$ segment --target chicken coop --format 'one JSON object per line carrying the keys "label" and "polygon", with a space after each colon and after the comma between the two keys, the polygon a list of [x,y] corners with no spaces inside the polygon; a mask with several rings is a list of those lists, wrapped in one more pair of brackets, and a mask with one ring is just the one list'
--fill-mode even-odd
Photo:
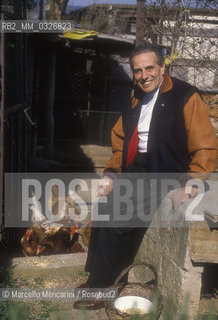
{"label": "chicken coop", "polygon": [[[132,85],[132,77],[128,62],[128,56],[134,45],[132,41],[105,35],[88,37],[80,39],[69,38],[59,34],[1,33],[1,108],[0,112],[1,120],[1,157],[0,163],[1,177],[0,184],[1,188],[0,205],[1,245],[13,244],[16,238],[16,229],[9,229],[4,227],[4,172],[70,172],[85,171],[94,172],[94,165],[80,147],[82,145],[110,146],[110,130],[118,118],[122,109],[126,107],[131,95]],[[8,7],[1,6],[1,20],[25,19],[25,6],[17,6],[15,2],[8,12]],[[74,166],[74,161],[80,162],[81,166]],[[69,161],[68,154],[73,155]],[[69,162],[66,166],[66,157]]]}
{"label": "chicken coop", "polygon": [[[1,141],[0,160],[0,224],[1,228],[0,235],[0,243],[5,244],[14,239],[14,231],[4,228],[4,172],[24,172],[27,168],[28,157],[31,151],[30,145],[31,141],[31,125],[28,119],[28,113],[31,112],[31,93],[28,87],[28,83],[30,74],[30,69],[31,61],[27,59],[28,45],[28,38],[27,34],[9,33],[0,33],[0,46],[1,50],[0,57],[0,63],[1,69],[0,78],[1,82],[0,93],[1,105],[0,114],[1,132],[0,137]],[[18,5],[16,1],[13,5],[6,7],[2,4],[0,7],[1,20],[25,19],[25,5]]]}

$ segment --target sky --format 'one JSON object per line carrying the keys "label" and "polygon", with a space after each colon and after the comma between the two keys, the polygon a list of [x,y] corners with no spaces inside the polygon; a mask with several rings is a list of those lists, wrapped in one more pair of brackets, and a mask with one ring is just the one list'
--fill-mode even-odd
{"label": "sky", "polygon": [[[73,6],[77,7],[88,6],[94,4],[112,4],[131,5],[135,5],[137,4],[137,0],[69,0],[66,12],[67,12],[71,11]],[[206,7],[209,8],[213,9],[218,8],[216,0],[180,0],[182,4],[183,3],[188,7],[205,7],[205,3],[207,3]],[[144,0],[148,5],[156,3],[156,4],[161,3],[161,0]],[[176,2],[176,0],[165,0],[166,4],[169,5]],[[35,0],[39,5],[39,0]],[[46,3],[46,1],[43,2]]]}
{"label": "sky", "polygon": [[69,0],[69,5],[80,6],[85,6],[94,4],[94,3],[98,4],[105,3],[116,4],[120,4],[124,5],[127,4],[132,5],[136,5],[137,1],[138,0]]}
{"label": "sky", "polygon": [[[110,4],[135,5],[137,4],[137,0],[69,0],[68,6],[86,6],[94,4],[94,3],[97,4],[109,3]],[[182,3],[184,2],[186,5],[194,7],[204,7],[206,2],[208,8],[217,8],[217,5],[215,0],[207,0],[209,1],[203,0],[181,0],[181,4]],[[146,2],[149,3],[151,2],[154,3],[160,3],[160,0],[150,0]],[[169,4],[172,2],[176,2],[172,0],[166,0],[166,3]]]}

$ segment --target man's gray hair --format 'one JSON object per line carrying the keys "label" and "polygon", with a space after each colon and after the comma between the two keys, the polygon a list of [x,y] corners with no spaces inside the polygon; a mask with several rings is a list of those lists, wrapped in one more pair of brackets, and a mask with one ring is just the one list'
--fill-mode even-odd
{"label": "man's gray hair", "polygon": [[129,58],[130,65],[133,70],[133,68],[132,61],[133,57],[143,53],[149,52],[153,52],[156,54],[157,58],[157,62],[160,67],[162,67],[164,63],[164,49],[159,46],[151,44],[152,43],[143,43],[136,47],[132,52]]}

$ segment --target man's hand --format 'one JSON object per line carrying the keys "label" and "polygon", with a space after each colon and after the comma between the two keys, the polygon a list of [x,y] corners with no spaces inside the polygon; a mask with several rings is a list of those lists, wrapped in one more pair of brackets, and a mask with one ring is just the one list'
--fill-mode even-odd
{"label": "man's hand", "polygon": [[174,191],[172,195],[172,203],[173,209],[175,209],[181,205],[183,203],[190,198],[194,198],[197,194],[198,192],[198,188],[192,187],[190,187],[190,189],[183,187],[185,188],[181,188]]}
{"label": "man's hand", "polygon": [[107,176],[104,176],[99,182],[97,189],[97,196],[100,197],[107,196],[113,189],[113,180]]}

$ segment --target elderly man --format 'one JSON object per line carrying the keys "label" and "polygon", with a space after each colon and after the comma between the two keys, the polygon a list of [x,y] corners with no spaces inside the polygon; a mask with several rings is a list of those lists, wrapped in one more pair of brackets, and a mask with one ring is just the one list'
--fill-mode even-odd
{"label": "elderly man", "polygon": [[[109,195],[113,189],[114,180],[120,172],[175,173],[184,173],[181,182],[184,187],[189,178],[197,178],[204,181],[215,168],[216,158],[216,141],[215,134],[208,116],[206,107],[200,97],[196,88],[185,82],[171,77],[164,73],[164,58],[161,48],[147,43],[134,49],[130,58],[130,62],[135,82],[135,90],[131,105],[119,119],[112,130],[112,146],[113,154],[106,166],[103,177],[100,181],[98,188],[104,196]],[[80,287],[106,287],[113,284],[117,276],[124,268],[132,263],[145,232],[147,228],[120,228],[96,228],[92,230],[86,268],[90,273],[87,283]],[[194,197],[199,190],[195,187],[188,190],[183,187],[174,192],[172,201],[174,206],[178,206],[190,197]],[[79,301],[74,304],[74,308],[84,307],[88,309],[96,309],[103,306],[102,301]]]}

